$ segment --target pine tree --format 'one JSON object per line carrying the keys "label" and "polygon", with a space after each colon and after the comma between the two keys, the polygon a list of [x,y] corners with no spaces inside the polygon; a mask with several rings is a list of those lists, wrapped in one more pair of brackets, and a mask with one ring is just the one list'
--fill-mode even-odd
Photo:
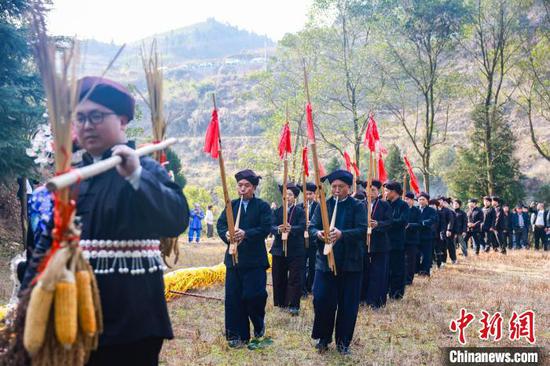
{"label": "pine tree", "polygon": [[30,5],[30,1],[20,0],[14,0],[6,2],[0,2],[0,69],[0,182],[6,182],[18,176],[28,176],[34,164],[31,158],[26,155],[26,148],[30,147],[30,140],[39,123],[44,121],[43,91],[40,80],[31,59],[31,49],[27,42],[28,32],[28,26],[25,15]]}
{"label": "pine tree", "polygon": [[[454,169],[450,170],[446,178],[449,187],[452,194],[464,199],[471,197],[480,197],[489,193],[489,182],[485,162],[486,157],[484,153],[484,129],[483,124],[485,123],[483,106],[477,106],[472,113],[473,129],[470,135],[471,146],[459,149]],[[505,121],[501,110],[499,110],[492,127],[491,143],[494,148],[494,156],[492,161],[493,173],[494,194],[500,196],[509,204],[514,204],[520,201],[525,195],[521,181],[522,177],[519,168],[519,161],[513,157],[515,138],[510,127]]]}
{"label": "pine tree", "polygon": [[385,159],[385,167],[389,178],[397,181],[402,182],[404,173],[406,175],[406,168],[399,148],[396,144],[392,144],[388,150],[388,154]]}

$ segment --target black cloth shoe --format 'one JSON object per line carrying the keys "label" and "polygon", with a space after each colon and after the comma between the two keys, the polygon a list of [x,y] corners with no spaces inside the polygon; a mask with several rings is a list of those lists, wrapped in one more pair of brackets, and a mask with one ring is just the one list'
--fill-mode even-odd
{"label": "black cloth shoe", "polygon": [[254,337],[256,338],[260,338],[264,336],[265,334],[265,325],[258,331],[254,330]]}
{"label": "black cloth shoe", "polygon": [[320,339],[318,339],[316,344],[315,347],[319,353],[323,353],[327,351],[328,349],[328,343],[326,340]]}
{"label": "black cloth shoe", "polygon": [[245,342],[239,339],[228,340],[228,347],[230,348],[237,349],[242,348],[245,346]]}
{"label": "black cloth shoe", "polygon": [[337,351],[342,355],[346,356],[351,354],[351,351],[349,346],[339,345],[337,347]]}

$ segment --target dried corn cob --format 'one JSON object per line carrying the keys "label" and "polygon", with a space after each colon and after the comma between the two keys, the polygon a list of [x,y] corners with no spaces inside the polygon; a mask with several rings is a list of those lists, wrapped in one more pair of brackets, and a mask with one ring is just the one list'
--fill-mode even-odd
{"label": "dried corn cob", "polygon": [[25,349],[32,355],[39,351],[43,344],[49,318],[54,292],[46,289],[39,282],[32,290],[29,304],[26,316],[23,341]]}
{"label": "dried corn cob", "polygon": [[85,334],[92,336],[96,333],[97,327],[94,303],[92,295],[91,278],[90,273],[86,270],[81,270],[76,272],[76,277],[78,300],[78,316],[81,327]]}

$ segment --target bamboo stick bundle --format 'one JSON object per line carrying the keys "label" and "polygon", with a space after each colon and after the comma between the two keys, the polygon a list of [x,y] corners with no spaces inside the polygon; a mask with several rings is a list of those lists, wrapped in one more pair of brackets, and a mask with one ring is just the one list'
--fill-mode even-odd
{"label": "bamboo stick bundle", "polygon": [[[142,97],[150,110],[154,143],[159,143],[165,139],[167,125],[163,109],[163,74],[156,40],[153,40],[149,52],[146,52],[145,45],[141,46],[141,58],[146,80],[148,92],[148,98]],[[174,256],[174,264],[178,262],[179,254],[178,237],[174,238],[160,238],[160,249],[162,254],[163,260],[168,267],[172,267],[167,263],[167,258]],[[164,150],[158,150],[153,153],[153,157],[162,165],[166,159]]]}

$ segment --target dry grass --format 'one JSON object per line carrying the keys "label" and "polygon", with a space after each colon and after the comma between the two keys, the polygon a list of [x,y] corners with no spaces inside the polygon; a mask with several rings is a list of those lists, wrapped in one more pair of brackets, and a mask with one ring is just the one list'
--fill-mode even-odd
{"label": "dry grass", "polygon": [[[435,271],[430,279],[416,278],[413,286],[408,288],[404,300],[396,302],[391,301],[385,309],[376,312],[364,307],[360,309],[352,347],[353,355],[343,358],[332,347],[328,353],[320,355],[315,352],[310,336],[313,318],[312,298],[302,301],[302,312],[296,319],[273,307],[270,286],[266,317],[267,335],[273,338],[274,344],[265,349],[253,351],[228,349],[223,335],[224,327],[224,310],[222,302],[185,297],[174,300],[169,305],[176,338],[165,344],[161,358],[163,365],[369,365],[429,365],[440,364],[440,347],[458,345],[457,336],[448,330],[449,321],[458,317],[462,307],[475,314],[476,319],[467,330],[468,345],[490,346],[527,345],[526,341],[514,342],[503,340],[497,343],[478,340],[477,334],[482,309],[489,312],[502,311],[504,318],[504,336],[507,336],[507,324],[512,311],[534,310],[536,314],[536,327],[537,345],[548,348],[550,344],[550,254],[523,250],[513,252],[506,256],[495,253],[483,254],[478,257],[459,258],[459,264]],[[222,260],[224,247],[220,242],[211,241],[198,245],[182,244],[180,267],[218,264]],[[200,291],[201,294],[223,298],[223,285]]]}

